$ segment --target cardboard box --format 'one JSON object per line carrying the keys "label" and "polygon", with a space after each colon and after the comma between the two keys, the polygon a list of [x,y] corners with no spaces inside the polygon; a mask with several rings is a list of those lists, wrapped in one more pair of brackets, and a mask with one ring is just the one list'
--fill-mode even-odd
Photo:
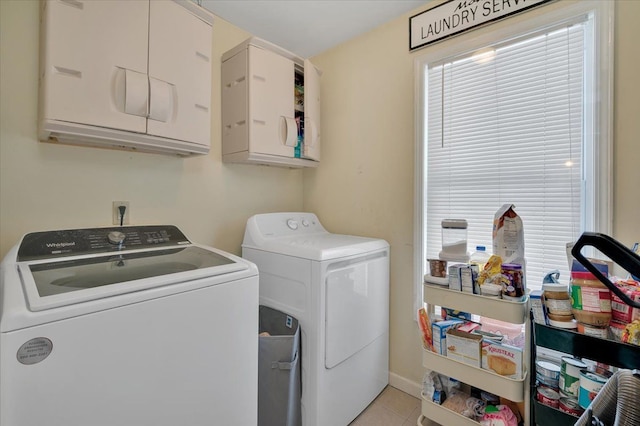
{"label": "cardboard box", "polygon": [[462,291],[460,276],[460,269],[465,265],[459,264],[455,264],[448,267],[449,290]]}
{"label": "cardboard box", "polygon": [[477,284],[477,280],[479,272],[478,265],[462,265],[459,271],[461,288],[463,292],[471,293],[475,294],[479,294],[479,290]]}
{"label": "cardboard box", "polygon": [[482,344],[482,368],[493,371],[498,374],[507,377],[518,380],[522,379],[523,375],[523,352],[520,348],[508,345],[489,340],[485,340]]}
{"label": "cardboard box", "polygon": [[434,352],[446,356],[447,352],[446,347],[446,334],[448,330],[455,326],[463,323],[464,321],[457,319],[453,319],[449,320],[434,322],[432,326],[433,334],[433,342]]}
{"label": "cardboard box", "polygon": [[481,349],[482,337],[476,334],[464,332],[454,329],[447,330],[447,338],[446,342],[447,350],[447,357],[475,367],[481,367]]}

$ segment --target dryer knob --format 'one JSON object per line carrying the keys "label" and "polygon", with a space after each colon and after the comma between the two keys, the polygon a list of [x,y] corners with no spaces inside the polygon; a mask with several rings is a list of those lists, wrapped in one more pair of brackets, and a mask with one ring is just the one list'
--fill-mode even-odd
{"label": "dryer knob", "polygon": [[293,219],[289,219],[288,221],[287,219],[287,226],[292,230],[297,230],[298,228],[298,223],[297,221]]}
{"label": "dryer knob", "polygon": [[112,231],[108,233],[108,239],[111,244],[117,245],[121,244],[124,240],[126,236],[123,232],[116,231]]}

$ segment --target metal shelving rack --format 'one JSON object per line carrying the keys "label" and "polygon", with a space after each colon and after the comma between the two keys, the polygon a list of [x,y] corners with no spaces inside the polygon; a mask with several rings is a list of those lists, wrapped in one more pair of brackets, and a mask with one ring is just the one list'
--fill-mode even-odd
{"label": "metal shelving rack", "polygon": [[[535,365],[536,345],[576,356],[626,369],[640,369],[640,346],[632,345],[580,334],[576,332],[536,323],[531,316],[532,335],[530,352],[531,356],[530,365]],[[565,413],[540,403],[535,398],[535,379],[531,383],[530,395],[532,411],[531,425],[552,426],[574,425],[578,418]]]}

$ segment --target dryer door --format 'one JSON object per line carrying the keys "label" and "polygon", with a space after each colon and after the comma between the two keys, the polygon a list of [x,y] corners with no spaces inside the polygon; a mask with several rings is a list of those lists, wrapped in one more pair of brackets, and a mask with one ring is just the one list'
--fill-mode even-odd
{"label": "dryer door", "polygon": [[389,330],[389,266],[388,251],[386,250],[348,260],[341,261],[328,265],[325,276],[325,295],[326,299],[325,314],[325,367],[331,369],[353,355]]}

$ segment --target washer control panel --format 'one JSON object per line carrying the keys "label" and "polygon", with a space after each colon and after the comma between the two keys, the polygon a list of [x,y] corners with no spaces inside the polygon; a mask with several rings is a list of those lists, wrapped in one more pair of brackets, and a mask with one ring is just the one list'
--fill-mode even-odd
{"label": "washer control panel", "polygon": [[144,248],[191,244],[185,235],[175,226],[168,225],[166,226],[135,226],[100,228],[79,229],[55,231],[36,232],[25,235],[18,250],[18,261],[24,261],[48,258],[70,256],[85,254],[94,254],[118,251],[126,249],[140,249]]}

